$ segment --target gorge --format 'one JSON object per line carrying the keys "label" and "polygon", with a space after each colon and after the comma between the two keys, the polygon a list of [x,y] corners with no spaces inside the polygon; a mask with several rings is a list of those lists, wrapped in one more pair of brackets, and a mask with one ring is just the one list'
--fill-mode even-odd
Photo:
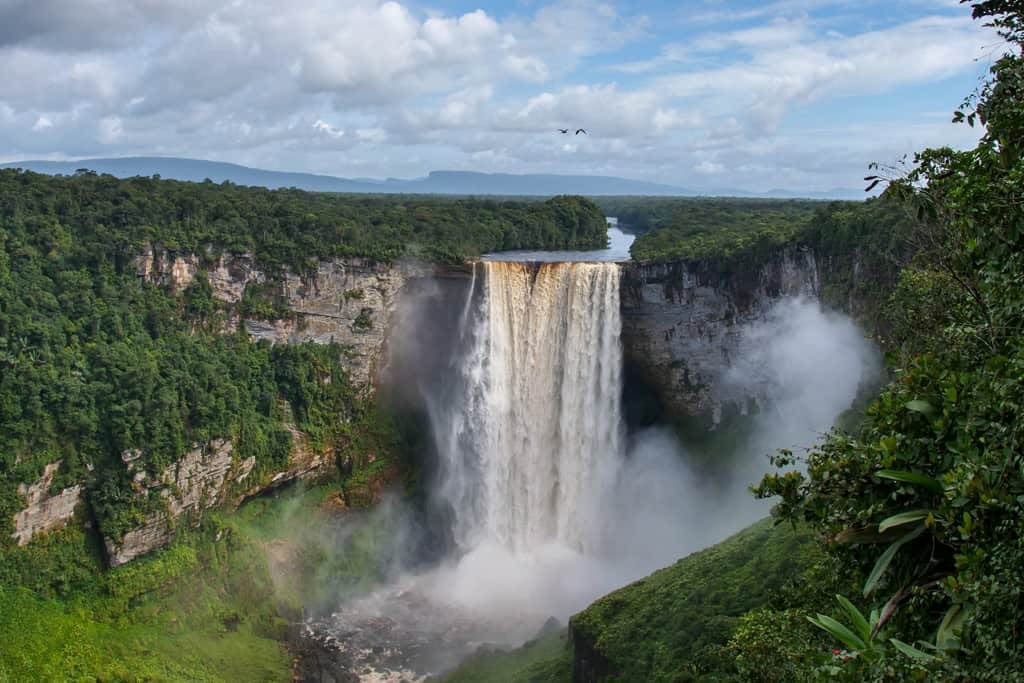
{"label": "gorge", "polygon": [[[425,564],[409,557],[391,570],[391,578],[365,596],[328,606],[307,624],[304,638],[326,664],[313,677],[346,670],[364,680],[413,680],[443,673],[483,645],[513,648],[583,608],[594,598],[742,528],[768,512],[745,491],[767,468],[766,454],[778,446],[806,447],[852,404],[859,388],[877,377],[878,366],[871,347],[851,322],[820,310],[811,288],[799,289],[811,277],[772,265],[765,272],[789,274],[789,282],[766,282],[748,297],[758,304],[729,322],[707,320],[725,327],[711,339],[729,340],[730,348],[713,345],[698,367],[712,379],[709,396],[728,407],[718,385],[743,396],[751,425],[743,440],[718,456],[729,461],[705,471],[665,424],[629,424],[623,402],[628,400],[623,349],[624,273],[641,274],[633,265],[592,262],[512,262],[489,259],[472,265],[447,290],[430,281],[398,311],[393,334],[406,341],[390,349],[392,372],[414,386],[429,420],[436,463],[426,483],[433,513],[449,548],[440,558]],[[696,291],[700,281],[694,275],[670,291],[681,328],[709,310],[693,305],[704,296],[724,306],[729,293]],[[424,357],[441,354],[434,369],[422,368]],[[653,282],[647,296],[663,290]],[[644,298],[633,289],[634,303]]]}
{"label": "gorge", "polygon": [[[307,341],[340,343],[346,347],[347,365],[357,385],[369,389],[387,361],[387,347],[417,336],[417,330],[395,329],[404,299],[419,306],[417,290],[434,289],[443,281],[450,291],[441,305],[459,313],[463,338],[440,337],[435,343],[450,345],[476,340],[484,346],[462,350],[477,367],[456,369],[467,379],[472,372],[506,373],[489,377],[489,387],[464,384],[459,395],[444,387],[447,402],[465,403],[473,413],[443,419],[475,422],[501,402],[538,408],[552,400],[574,401],[581,412],[594,390],[565,395],[584,375],[586,358],[559,357],[579,341],[582,354],[609,354],[621,347],[633,374],[650,387],[667,414],[700,417],[702,429],[712,429],[724,412],[746,413],[768,397],[772,382],[764,376],[728,374],[745,352],[742,331],[769,319],[772,308],[783,298],[816,297],[819,275],[812,253],[785,248],[769,258],[743,282],[692,266],[613,263],[599,265],[487,263],[456,269],[407,264],[384,266],[357,259],[322,262],[311,276],[288,275],[269,292],[284,304],[276,320],[247,317],[240,307],[244,298],[269,279],[249,255],[224,256],[205,270],[214,299],[237,310],[222,323],[226,332],[242,324],[252,339],[294,344]],[[298,446],[289,465],[262,483],[246,482],[246,463],[197,464],[187,475],[170,469],[150,485],[158,487],[169,481],[193,501],[177,510],[201,515],[202,507],[219,504],[225,496],[239,498],[299,477],[314,477],[334,464]],[[560,443],[558,430],[571,428],[550,422],[554,413],[545,408],[546,423],[529,414],[515,415],[516,423],[493,428],[495,433],[460,432],[458,424],[435,425],[448,438],[482,452],[493,446],[508,458],[513,449],[531,453],[530,465],[558,472],[557,463],[540,463],[538,451]],[[196,256],[167,253],[148,245],[133,264],[140,279],[178,293],[190,288],[201,268]],[[23,512],[15,531],[25,543],[32,537],[31,528],[54,528],[71,517],[78,491],[69,489],[51,500],[43,495]],[[109,548],[115,564],[168,543],[173,519],[162,513]],[[595,442],[616,450],[618,405],[608,404],[599,415],[581,416],[591,427],[576,429],[573,458],[592,449]],[[594,381],[608,401],[621,381],[622,369],[606,357]],[[567,380],[543,389],[526,382],[525,365],[547,374],[561,366]],[[605,280],[599,293],[568,283],[584,269],[599,269]],[[544,488],[538,470],[502,474],[514,478],[523,489]],[[513,444],[510,434],[522,433],[527,423],[544,430]],[[456,497],[465,484],[454,475],[445,485]],[[599,296],[600,308],[586,313],[581,310],[591,296]],[[567,327],[580,314],[585,330]],[[408,354],[429,355],[428,350],[410,347]],[[604,432],[594,432],[594,421],[604,422]],[[493,294],[489,282],[506,283]],[[515,394],[497,395],[501,385]],[[208,444],[195,444],[198,457]],[[514,366],[525,374],[514,378]],[[238,489],[228,496],[229,483]]]}
{"label": "gorge", "polygon": [[[0,137],[8,141],[0,160],[0,681],[301,681],[307,683],[818,683],[822,681],[1024,681],[1024,89],[1024,2],[1017,0],[894,3],[780,2],[629,3],[552,0],[475,5],[397,0],[166,3],[0,2]],[[827,200],[826,188],[861,184],[863,201]],[[203,162],[155,154],[202,154]]]}
{"label": "gorge", "polygon": [[[267,659],[200,657],[181,663],[174,676],[187,678],[200,669],[281,671],[276,649],[287,637],[304,676],[420,677],[446,672],[482,647],[514,648],[541,632],[557,630],[595,598],[739,530],[768,512],[746,490],[765,470],[764,455],[779,447],[806,447],[835,420],[878,370],[871,346],[848,318],[823,310],[816,299],[836,274],[809,241],[796,239],[736,257],[655,263],[623,262],[630,245],[613,231],[613,249],[600,252],[609,229],[593,205],[573,197],[525,204],[454,200],[358,200],[357,227],[347,224],[352,199],[298,196],[319,208],[319,219],[289,194],[85,175],[57,181],[4,171],[1,182],[134,196],[143,211],[161,213],[208,195],[208,217],[231,198],[241,212],[265,202],[265,216],[296,215],[268,228],[235,235],[231,218],[207,223],[168,217],[160,230],[120,225],[118,216],[92,218],[117,203],[77,204],[80,247],[19,217],[10,247],[12,288],[22,300],[40,299],[40,313],[13,306],[14,325],[47,333],[7,358],[6,391],[40,398],[23,404],[47,417],[7,413],[10,458],[0,502],[11,512],[6,581],[69,601],[87,596],[112,642],[131,644],[110,623],[138,617],[146,628],[155,608],[169,631],[135,659],[147,672],[171,666],[163,652],[191,634],[212,634],[197,651],[240,646]],[[429,259],[418,246],[408,258],[373,258],[426,231],[439,231]],[[91,660],[78,658],[81,675],[120,666],[119,648],[100,647]],[[87,409],[70,409],[53,398],[85,392]],[[333,237],[359,238],[362,229],[376,241],[353,248]],[[193,592],[191,574],[217,591]],[[451,230],[464,219],[470,246]],[[172,636],[186,614],[195,626]],[[323,221],[295,234],[297,221]]]}

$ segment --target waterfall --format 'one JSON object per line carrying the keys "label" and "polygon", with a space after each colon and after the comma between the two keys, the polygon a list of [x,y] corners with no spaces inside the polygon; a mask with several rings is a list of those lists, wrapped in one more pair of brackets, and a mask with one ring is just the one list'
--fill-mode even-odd
{"label": "waterfall", "polygon": [[464,550],[493,541],[512,551],[524,551],[554,541],[584,552],[593,550],[601,539],[597,510],[612,486],[622,454],[621,384],[622,380],[621,323],[619,308],[619,270],[616,264],[484,262],[482,291],[474,297],[474,285],[462,320],[465,348],[456,368],[458,387],[440,426],[438,446],[441,463],[440,494],[452,508],[455,539]]}

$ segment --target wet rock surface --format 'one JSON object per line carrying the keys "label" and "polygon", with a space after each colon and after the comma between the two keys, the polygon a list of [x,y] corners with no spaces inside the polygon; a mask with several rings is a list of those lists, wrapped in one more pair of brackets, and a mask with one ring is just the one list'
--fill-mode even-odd
{"label": "wet rock surface", "polygon": [[708,263],[625,264],[622,281],[622,343],[625,358],[656,391],[664,404],[676,415],[707,416],[716,424],[725,409],[732,408],[745,412],[749,403],[761,400],[763,391],[757,385],[743,386],[724,381],[725,372],[740,355],[743,327],[765,320],[772,306],[783,298],[800,296],[818,298],[818,273],[813,252],[790,246],[780,250],[758,266],[745,270],[722,270]]}
{"label": "wet rock surface", "polygon": [[414,588],[396,585],[346,603],[330,614],[309,617],[291,629],[292,648],[297,657],[296,674],[299,680],[320,683],[336,682],[385,683],[422,683],[451,670],[467,657],[484,649],[498,649],[515,646],[512,642],[497,646],[487,639],[499,637],[500,625],[484,623],[450,606],[433,601]]}

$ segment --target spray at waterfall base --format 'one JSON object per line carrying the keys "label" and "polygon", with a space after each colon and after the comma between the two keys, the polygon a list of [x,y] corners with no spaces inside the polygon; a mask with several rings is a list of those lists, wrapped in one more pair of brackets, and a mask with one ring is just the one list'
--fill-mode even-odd
{"label": "spray at waterfall base", "polygon": [[[487,262],[474,265],[472,277],[454,294],[429,285],[404,305],[392,353],[403,383],[412,386],[429,420],[436,460],[427,484],[431,508],[443,523],[448,553],[430,568],[397,573],[392,582],[368,595],[346,602],[309,628],[334,635],[363,680],[388,680],[388,672],[420,675],[444,671],[485,643],[512,647],[532,637],[550,617],[563,621],[597,597],[722,538],[767,513],[745,490],[768,467],[764,454],[800,439],[808,446],[853,399],[871,349],[849,321],[823,314],[815,302],[784,301],[764,323],[742,332],[750,341],[746,362],[723,368],[723,381],[743,382],[743,372],[776,373],[779,411],[770,408],[758,418],[765,428],[746,443],[742,464],[732,476],[708,480],[688,466],[686,455],[668,430],[655,428],[628,435],[623,418],[623,379],[618,265],[607,263],[544,263]],[[836,363],[818,350],[854,349],[850,363]],[[426,360],[426,348],[450,349],[449,355]]]}

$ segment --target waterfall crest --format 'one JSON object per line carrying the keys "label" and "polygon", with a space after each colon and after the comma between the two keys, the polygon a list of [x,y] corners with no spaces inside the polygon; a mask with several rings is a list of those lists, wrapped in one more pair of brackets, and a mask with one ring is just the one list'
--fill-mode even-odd
{"label": "waterfall crest", "polygon": [[593,550],[600,541],[597,506],[613,484],[622,449],[621,386],[622,379],[621,326],[619,307],[619,270],[616,264],[484,262],[484,284],[475,309],[462,321],[468,349],[460,361],[455,405],[450,406],[440,437],[441,494],[452,507],[455,540],[465,550],[490,541],[517,552],[550,542],[558,542],[583,551]]}

